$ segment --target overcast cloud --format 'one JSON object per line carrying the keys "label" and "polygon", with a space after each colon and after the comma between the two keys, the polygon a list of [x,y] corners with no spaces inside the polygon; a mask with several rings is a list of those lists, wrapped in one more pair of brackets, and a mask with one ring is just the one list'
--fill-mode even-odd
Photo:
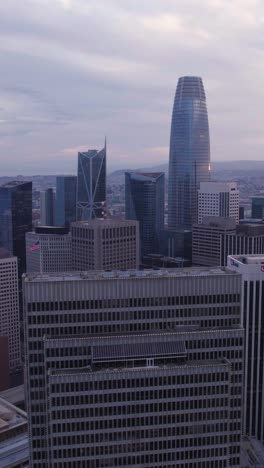
{"label": "overcast cloud", "polygon": [[172,106],[178,77],[189,74],[202,76],[206,91],[211,137],[211,160],[262,159],[264,154],[264,85],[264,4],[262,0],[16,0],[0,1],[0,52],[1,62],[0,85],[0,145],[1,175],[27,174],[76,173],[77,150],[103,147],[105,134],[108,142],[108,169],[130,167],[149,166],[167,161]]}

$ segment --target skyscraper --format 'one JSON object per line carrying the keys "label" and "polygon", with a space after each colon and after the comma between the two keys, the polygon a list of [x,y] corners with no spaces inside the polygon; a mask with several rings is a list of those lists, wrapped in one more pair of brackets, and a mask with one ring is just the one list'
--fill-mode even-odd
{"label": "skyscraper", "polygon": [[13,181],[5,184],[0,187],[0,241],[3,247],[9,251],[11,255],[18,257],[18,268],[19,274],[26,271],[26,256],[25,233],[32,230],[32,182],[17,181]]}
{"label": "skyscraper", "polygon": [[190,228],[197,220],[197,192],[201,182],[206,182],[210,180],[210,152],[209,129],[207,112],[206,99],[202,79],[198,77],[186,76],[179,79],[176,91],[172,115],[170,143],[169,170],[168,203],[168,224],[170,229],[174,229],[179,227]]}
{"label": "skyscraper", "polygon": [[40,215],[41,225],[46,226],[52,226],[54,225],[55,217],[55,196],[54,192],[52,188],[50,188],[40,194]]}
{"label": "skyscraper", "polygon": [[142,173],[136,172],[130,173],[126,172],[125,175],[125,207],[126,219],[139,221],[139,227],[141,247],[141,256],[153,253],[157,253],[159,249],[159,238],[160,232],[164,227],[164,173]]}
{"label": "skyscraper", "polygon": [[62,226],[69,227],[72,222],[76,221],[76,200],[77,180],[77,176],[57,176],[56,181],[56,226]]}
{"label": "skyscraper", "polygon": [[94,149],[78,153],[78,167],[77,190],[77,220],[88,220],[96,217],[101,218],[105,216],[106,198],[106,143],[104,148],[99,151]]}
{"label": "skyscraper", "polygon": [[214,268],[210,269],[189,268],[167,271],[86,272],[48,275],[24,275],[25,316],[25,355],[31,467],[98,467],[199,468],[240,468],[242,376],[243,372],[243,330],[241,326],[240,302],[241,278],[237,273]]}

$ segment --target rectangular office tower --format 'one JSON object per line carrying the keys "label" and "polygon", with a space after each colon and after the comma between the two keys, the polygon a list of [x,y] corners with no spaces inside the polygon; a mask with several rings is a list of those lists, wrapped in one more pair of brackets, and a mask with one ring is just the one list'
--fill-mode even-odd
{"label": "rectangular office tower", "polygon": [[202,182],[198,191],[198,223],[202,223],[204,217],[213,216],[230,217],[235,219],[236,223],[239,223],[239,191],[235,182]]}
{"label": "rectangular office tower", "polygon": [[40,194],[40,221],[42,226],[53,226],[55,223],[55,194],[52,188],[50,188]]}
{"label": "rectangular office tower", "polygon": [[264,441],[264,374],[263,370],[264,362],[264,338],[263,334],[264,324],[264,255],[238,255],[238,256],[228,256],[228,268],[233,271],[236,271],[242,275],[242,322],[245,330],[244,383],[243,413],[244,417],[243,424],[243,433],[255,437],[263,443]]}
{"label": "rectangular office tower", "polygon": [[40,226],[35,228],[35,232],[28,232],[26,235],[26,255],[27,271],[28,273],[39,272],[43,273],[50,272],[67,272],[72,270],[72,249],[71,236],[68,228],[62,227]]}
{"label": "rectangular office tower", "polygon": [[76,220],[76,201],[77,181],[77,177],[69,175],[67,176],[56,176],[56,213],[55,218],[57,226],[64,226],[69,228],[70,224]]}
{"label": "rectangular office tower", "polygon": [[[18,272],[17,257],[11,257],[3,253],[3,249],[0,249],[0,337],[7,337],[8,341],[8,360],[5,365],[7,369],[9,360],[9,367],[11,372],[21,366],[20,330],[19,319],[19,309],[18,286]],[[2,361],[6,358],[1,353],[0,360]],[[4,366],[4,361],[0,363]]]}
{"label": "rectangular office tower", "polygon": [[146,271],[70,273],[63,275],[24,275],[27,407],[28,405],[31,467],[87,467],[92,468],[125,466],[158,468],[163,467],[199,468],[210,467],[227,468],[240,466],[243,330],[240,323],[240,301],[241,279],[237,273],[218,269],[183,269],[179,271]]}
{"label": "rectangular office tower", "polygon": [[9,251],[11,255],[18,257],[18,268],[19,274],[26,271],[26,258],[25,233],[32,230],[32,182],[17,181],[13,181],[5,184],[0,187],[0,244]]}
{"label": "rectangular office tower", "polygon": [[71,226],[72,246],[72,268],[77,271],[96,270],[108,270],[139,269],[139,230],[137,221],[109,219],[92,219],[94,220],[73,223]]}
{"label": "rectangular office tower", "polygon": [[164,228],[164,191],[165,177],[164,173],[142,173],[138,172],[128,173],[125,173],[125,217],[129,220],[137,220],[139,223],[139,227],[141,247],[141,256],[159,252],[160,231]]}

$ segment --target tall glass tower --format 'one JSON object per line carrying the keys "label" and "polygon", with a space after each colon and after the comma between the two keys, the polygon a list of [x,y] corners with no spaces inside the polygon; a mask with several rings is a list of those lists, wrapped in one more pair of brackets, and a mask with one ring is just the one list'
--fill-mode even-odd
{"label": "tall glass tower", "polygon": [[106,208],[106,143],[104,147],[101,151],[95,150],[89,150],[86,152],[78,152],[78,166],[77,189],[77,220],[88,220],[96,217],[101,218],[105,216]]}
{"label": "tall glass tower", "polygon": [[76,221],[76,203],[77,181],[77,176],[65,175],[67,176],[57,176],[56,181],[56,226],[62,226],[69,227],[71,223]]}
{"label": "tall glass tower", "polygon": [[210,180],[210,147],[209,130],[206,100],[202,79],[198,77],[186,76],[179,79],[176,91],[172,115],[170,143],[169,175],[168,198],[168,225],[170,229],[176,229],[180,227],[189,228],[197,221],[197,192],[201,182],[206,182]]}
{"label": "tall glass tower", "polygon": [[164,173],[145,173],[133,172],[131,173],[125,172],[125,206],[126,220],[139,220],[139,225],[141,248],[141,252],[142,256],[154,253],[158,253],[159,249],[159,242],[160,232],[164,227]]}

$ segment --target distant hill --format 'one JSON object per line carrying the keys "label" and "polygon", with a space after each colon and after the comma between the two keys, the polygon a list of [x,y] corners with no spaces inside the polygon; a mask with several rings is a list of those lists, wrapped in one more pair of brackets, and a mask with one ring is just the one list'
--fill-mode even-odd
{"label": "distant hill", "polygon": [[[226,178],[232,177],[236,178],[248,176],[264,176],[264,161],[250,161],[242,160],[240,161],[215,161],[211,162],[212,177]],[[168,176],[168,164],[164,163],[156,166],[151,166],[146,168],[130,169],[124,169],[115,171],[109,174],[108,179],[109,182],[115,184],[120,184],[124,183],[124,173],[127,172],[137,171],[142,172],[165,172],[165,175]]]}

